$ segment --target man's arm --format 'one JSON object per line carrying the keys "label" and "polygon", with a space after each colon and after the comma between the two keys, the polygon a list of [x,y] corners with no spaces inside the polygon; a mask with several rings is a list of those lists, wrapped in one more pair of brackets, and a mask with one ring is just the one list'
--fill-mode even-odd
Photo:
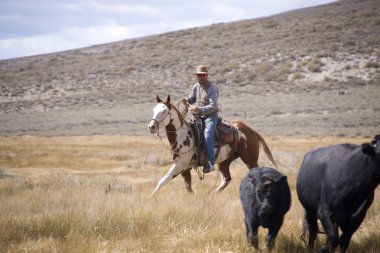
{"label": "man's arm", "polygon": [[191,92],[187,98],[186,99],[189,104],[194,104],[196,101],[196,86],[198,85],[194,85],[192,88]]}

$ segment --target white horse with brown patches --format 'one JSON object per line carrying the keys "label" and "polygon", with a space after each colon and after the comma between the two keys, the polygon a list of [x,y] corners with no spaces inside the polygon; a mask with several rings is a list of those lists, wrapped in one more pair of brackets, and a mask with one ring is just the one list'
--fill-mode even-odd
{"label": "white horse with brown patches", "polygon": [[[152,194],[153,195],[164,185],[170,180],[180,174],[181,174],[184,180],[187,191],[192,193],[191,178],[192,160],[196,159],[196,152],[194,136],[189,124],[185,119],[182,112],[170,102],[170,95],[163,102],[157,94],[156,98],[158,103],[153,109],[153,117],[148,126],[150,133],[158,133],[165,130],[169,142],[171,146],[173,165],[167,173],[158,183]],[[240,121],[232,121],[233,125],[238,129],[239,139],[236,144],[226,144],[221,147],[215,161],[218,165],[221,178],[221,183],[215,192],[220,192],[230,183],[231,179],[229,168],[232,161],[240,157],[249,169],[258,167],[258,160],[260,144],[261,143],[266,154],[276,168],[273,157],[264,139],[255,131]]]}

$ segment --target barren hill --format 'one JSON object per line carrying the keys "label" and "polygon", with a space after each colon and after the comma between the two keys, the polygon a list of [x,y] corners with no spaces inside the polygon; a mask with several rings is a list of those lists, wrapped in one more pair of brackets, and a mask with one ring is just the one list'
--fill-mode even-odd
{"label": "barren hill", "polygon": [[262,133],[276,135],[337,135],[342,136],[365,135],[372,136],[379,133],[380,119],[380,15],[380,0],[344,0],[330,4],[283,13],[270,17],[218,24],[128,40],[58,53],[0,61],[0,135],[18,135],[22,134],[41,135],[147,134],[146,126],[151,117],[156,93],[164,97],[169,93],[173,101],[186,96],[195,82],[193,72],[198,64],[207,64],[212,74],[209,78],[218,85],[221,93],[222,116],[228,120],[241,119]]}

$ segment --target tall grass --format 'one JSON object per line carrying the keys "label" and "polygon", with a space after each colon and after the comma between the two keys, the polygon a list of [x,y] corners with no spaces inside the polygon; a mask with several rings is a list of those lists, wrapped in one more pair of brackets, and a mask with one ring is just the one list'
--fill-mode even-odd
{"label": "tall grass", "polygon": [[[161,166],[163,157],[169,158],[169,153],[163,153],[163,146],[154,139],[142,137],[96,136],[92,137],[64,137],[48,138],[22,137],[0,138],[0,166],[7,177],[0,178],[0,252],[253,252],[246,242],[243,215],[238,191],[240,182],[247,172],[245,165],[238,161],[233,163],[231,168],[233,181],[221,194],[209,193],[214,187],[218,180],[216,172],[206,175],[205,180],[200,181],[193,172],[193,182],[194,194],[186,194],[181,177],[175,178],[162,188],[154,198],[148,197],[158,181],[166,172],[169,165]],[[303,215],[303,210],[298,201],[295,190],[296,173],[304,153],[311,148],[318,146],[344,142],[353,142],[360,143],[365,140],[359,138],[346,140],[336,138],[312,139],[274,137],[266,139],[282,171],[287,174],[292,193],[292,207],[285,217],[285,221],[276,242],[274,252],[307,252],[306,248],[299,236],[301,227],[300,222]],[[377,252],[380,248],[380,217],[378,213],[380,202],[378,195],[368,214],[365,221],[354,236],[348,252]],[[264,247],[266,230],[260,229],[260,246]],[[262,165],[271,166],[268,160],[263,154],[259,160]],[[320,246],[325,237],[320,236]]]}

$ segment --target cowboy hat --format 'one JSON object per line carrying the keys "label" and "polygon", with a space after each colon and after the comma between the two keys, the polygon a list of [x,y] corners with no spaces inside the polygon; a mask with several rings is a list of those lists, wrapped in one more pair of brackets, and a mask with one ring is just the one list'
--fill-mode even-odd
{"label": "cowboy hat", "polygon": [[196,70],[196,74],[195,72],[194,75],[201,74],[207,74],[207,75],[209,74],[208,71],[207,67],[204,65],[199,65]]}

